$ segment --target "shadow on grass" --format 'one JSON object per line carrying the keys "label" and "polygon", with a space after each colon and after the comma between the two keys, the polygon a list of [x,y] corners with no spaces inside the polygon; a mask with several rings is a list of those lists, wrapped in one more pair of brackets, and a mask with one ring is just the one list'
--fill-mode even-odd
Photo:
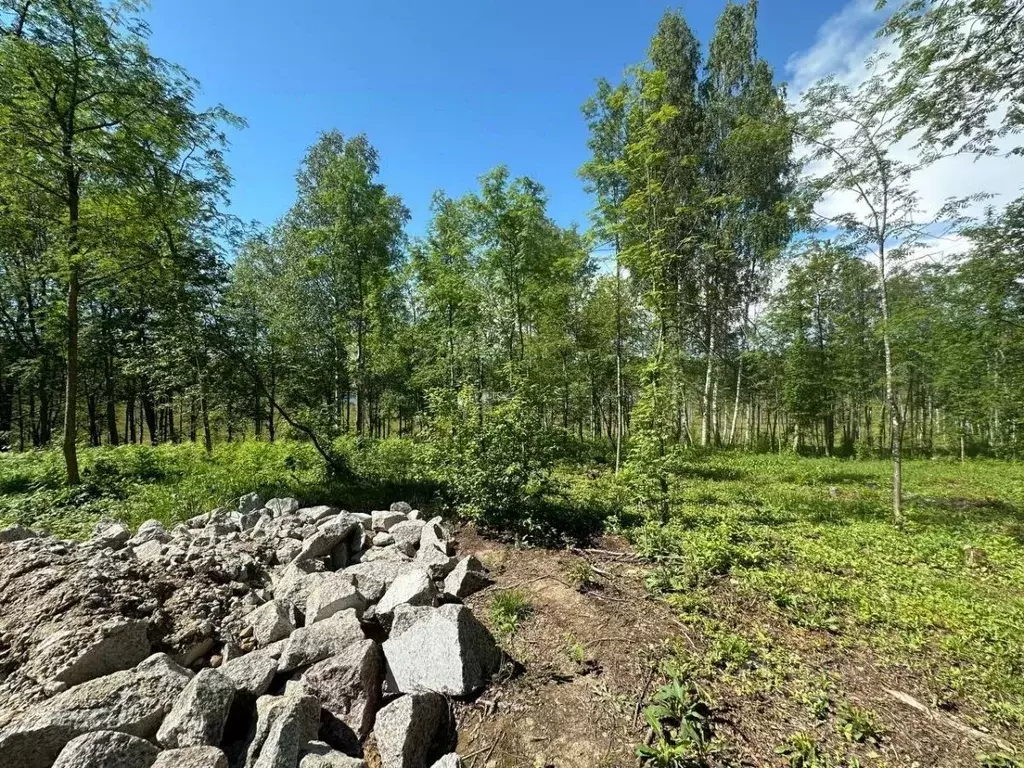
{"label": "shadow on grass", "polygon": [[878,483],[878,479],[876,475],[867,472],[863,472],[841,471],[843,472],[832,472],[821,475],[815,479],[822,484],[833,485],[862,484],[870,482]]}
{"label": "shadow on grass", "polygon": [[737,481],[748,477],[747,471],[729,467],[711,466],[696,464],[684,464],[675,469],[674,474],[680,478],[687,478],[708,481]]}
{"label": "shadow on grass", "polygon": [[968,499],[956,497],[916,497],[911,500],[913,518],[916,522],[926,525],[954,527],[960,527],[966,522],[981,524],[1016,525],[1024,520],[1019,509],[1014,505],[1002,500],[992,499]]}
{"label": "shadow on grass", "polygon": [[[328,479],[322,482],[307,485],[299,499],[306,506],[321,504],[339,507],[351,512],[370,512],[389,508],[392,503],[405,500],[413,507],[427,513],[428,517],[442,513],[443,505],[438,484],[421,481],[372,480],[358,479],[345,481]],[[287,485],[278,484],[256,488],[257,492],[265,499],[283,495],[291,495]]]}

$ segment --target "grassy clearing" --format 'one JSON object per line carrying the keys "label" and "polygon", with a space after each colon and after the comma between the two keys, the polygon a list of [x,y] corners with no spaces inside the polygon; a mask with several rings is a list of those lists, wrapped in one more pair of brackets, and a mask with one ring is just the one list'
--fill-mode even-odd
{"label": "grassy clearing", "polygon": [[[823,679],[813,660],[786,636],[825,637],[837,647],[868,649],[881,663],[912,670],[932,695],[927,704],[951,713],[967,723],[1017,740],[1024,729],[1024,590],[1024,466],[1000,462],[909,462],[905,481],[909,492],[906,528],[897,531],[890,523],[887,462],[846,462],[788,457],[719,455],[680,466],[673,491],[671,524],[642,524],[627,531],[640,552],[656,562],[647,586],[664,595],[705,638],[708,651],[698,657],[682,648],[668,671],[676,680],[731,689],[733,695],[786,697],[806,708],[812,719],[827,722],[839,743],[864,744],[880,738],[873,713],[842,699],[843,681]],[[795,743],[779,746],[791,765],[853,765],[857,760],[806,746],[807,734],[794,734]],[[807,756],[820,751],[816,762]]]}
{"label": "grassy clearing", "polygon": [[[556,473],[544,526],[586,532],[604,523],[625,533],[651,564],[647,588],[665,598],[698,640],[698,647],[680,645],[664,664],[668,696],[654,716],[664,727],[651,747],[661,752],[651,762],[686,766],[691,758],[728,763],[731,746],[700,720],[754,701],[791,731],[772,745],[773,759],[784,764],[833,767],[878,764],[869,756],[904,737],[866,704],[856,665],[842,660],[866,658],[914,684],[915,694],[928,706],[1020,745],[1024,736],[1024,466],[1005,462],[910,461],[906,464],[907,524],[899,531],[889,522],[888,462],[811,459],[795,457],[685,454],[671,485],[670,524],[646,522],[630,508],[628,484],[603,469],[565,466]],[[412,442],[387,441],[349,450],[358,479],[346,485],[329,480],[314,452],[300,444],[239,443],[218,445],[211,456],[191,445],[94,449],[83,452],[84,486],[66,490],[58,452],[0,456],[0,525],[18,521],[69,537],[83,535],[99,515],[111,515],[135,524],[152,517],[171,523],[231,501],[249,490],[366,510],[402,497],[422,507],[440,504],[437,489]],[[491,610],[494,625],[511,635],[530,610],[529,600],[513,591],[496,594]],[[587,565],[564,575],[580,593],[592,588],[596,576]],[[1020,763],[992,748],[978,765],[1011,767]],[[587,656],[581,639],[565,639],[571,658]]]}
{"label": "grassy clearing", "polygon": [[255,490],[265,497],[294,496],[308,503],[335,503],[357,512],[402,499],[423,507],[436,503],[436,488],[419,472],[414,446],[407,442],[394,440],[368,444],[359,450],[347,445],[357,479],[346,483],[330,479],[312,446],[293,442],[264,443],[251,441],[216,445],[211,455],[196,445],[127,446],[97,448],[81,451],[83,485],[73,489],[64,488],[64,466],[60,451],[42,451],[0,456],[0,526],[17,523],[48,530],[66,538],[87,536],[93,522],[101,516],[113,517],[134,525],[153,518],[169,525],[222,505],[231,505],[240,495]]}

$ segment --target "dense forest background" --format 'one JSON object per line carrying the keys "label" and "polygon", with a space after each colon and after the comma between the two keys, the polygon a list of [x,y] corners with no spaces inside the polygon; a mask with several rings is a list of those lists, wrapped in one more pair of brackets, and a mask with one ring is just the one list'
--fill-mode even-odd
{"label": "dense forest background", "polygon": [[[990,209],[980,221],[962,215],[972,200],[952,200],[939,212],[923,212],[914,191],[915,175],[945,153],[986,153],[1019,128],[1020,63],[1012,53],[1024,30],[1016,3],[957,0],[883,8],[885,40],[899,55],[865,63],[870,76],[857,88],[825,80],[802,94],[790,94],[757,52],[757,0],[727,5],[707,46],[698,41],[680,12],[667,12],[655,31],[647,57],[615,83],[601,81],[583,109],[593,157],[579,172],[596,203],[589,228],[561,228],[548,216],[544,188],[504,167],[485,172],[475,193],[456,199],[437,191],[426,237],[408,238],[404,205],[378,181],[378,157],[369,137],[325,131],[311,147],[296,174],[295,204],[281,220],[259,232],[224,213],[231,177],[224,161],[225,127],[241,121],[224,109],[200,111],[189,74],[152,54],[132,5],[85,0],[0,0],[0,443],[21,452],[62,442],[69,483],[79,483],[77,447],[139,443],[308,440],[337,474],[348,471],[339,442],[406,435],[434,446],[439,464],[503,451],[513,486],[554,453],[581,452],[615,466],[631,462],[650,504],[664,503],[664,467],[676,451],[695,446],[839,456],[893,456],[897,513],[901,456],[1017,456],[1024,447],[1024,263],[1024,200]],[[933,258],[934,237],[962,235],[962,253]],[[820,201],[829,195],[851,201],[847,210],[826,215]]]}

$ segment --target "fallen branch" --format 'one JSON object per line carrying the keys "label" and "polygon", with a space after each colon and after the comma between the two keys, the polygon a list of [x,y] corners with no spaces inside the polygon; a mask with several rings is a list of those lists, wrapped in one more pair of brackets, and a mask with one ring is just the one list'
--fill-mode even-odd
{"label": "fallen branch", "polygon": [[956,730],[980,740],[989,742],[1008,752],[1013,752],[1014,748],[1006,742],[991,734],[985,733],[970,726],[949,715],[933,710],[909,694],[884,687],[883,690],[886,694],[900,702],[924,714],[931,719],[949,726]]}

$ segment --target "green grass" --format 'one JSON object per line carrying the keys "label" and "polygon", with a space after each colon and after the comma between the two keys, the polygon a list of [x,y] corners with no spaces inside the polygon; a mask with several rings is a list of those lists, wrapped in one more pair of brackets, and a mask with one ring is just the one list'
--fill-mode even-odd
{"label": "green grass", "polygon": [[265,498],[293,496],[308,504],[333,503],[355,511],[384,508],[400,498],[423,508],[435,503],[436,489],[416,468],[415,446],[406,441],[392,440],[366,444],[360,451],[346,445],[357,477],[343,483],[328,477],[316,452],[309,445],[292,442],[269,443],[252,441],[218,444],[209,456],[200,445],[176,444],[85,449],[80,452],[83,483],[74,490],[63,487],[64,465],[59,451],[40,451],[0,456],[0,527],[17,522],[71,539],[86,536],[95,520],[106,515],[135,525],[152,518],[170,525],[222,505],[233,505],[242,494],[255,490]]}
{"label": "green grass", "polygon": [[491,621],[498,633],[506,637],[511,637],[517,629],[521,621],[527,618],[533,611],[533,607],[527,596],[523,591],[516,589],[509,589],[497,593],[491,600],[489,606]]}
{"label": "green grass", "polygon": [[[795,660],[764,637],[749,637],[716,609],[716,593],[724,586],[794,627],[829,633],[840,643],[860,644],[878,654],[884,662],[909,666],[927,681],[935,705],[964,709],[963,717],[981,726],[999,725],[1018,735],[1024,728],[1024,497],[1024,466],[999,461],[913,461],[905,464],[906,524],[901,531],[891,524],[888,462],[722,454],[681,463],[672,483],[670,524],[643,523],[625,530],[640,552],[657,563],[647,580],[649,587],[663,594],[710,634],[712,651],[704,662],[704,676],[735,674],[738,685],[784,688]],[[869,730],[859,711],[846,707],[837,726],[855,737]],[[970,563],[964,548],[982,550]]]}

